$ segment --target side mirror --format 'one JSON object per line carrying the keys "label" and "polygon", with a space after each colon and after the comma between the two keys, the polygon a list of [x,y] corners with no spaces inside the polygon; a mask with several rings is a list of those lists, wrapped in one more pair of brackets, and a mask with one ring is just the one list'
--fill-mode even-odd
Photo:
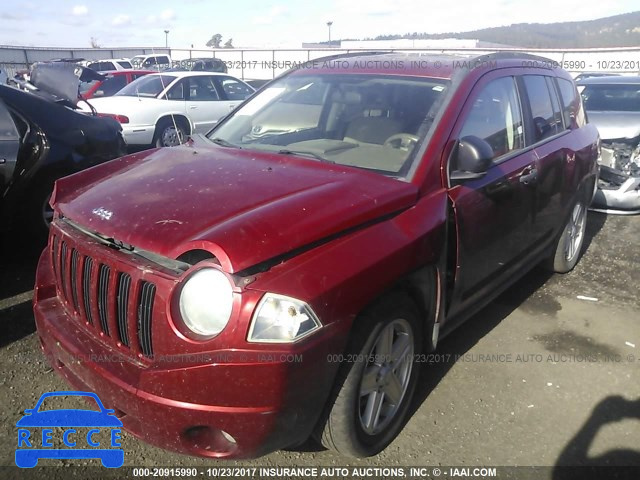
{"label": "side mirror", "polygon": [[453,149],[450,165],[451,165],[453,170],[450,176],[450,180],[468,180],[480,178],[485,174],[490,167],[494,156],[494,152],[491,146],[484,140],[476,136],[470,135],[462,138]]}

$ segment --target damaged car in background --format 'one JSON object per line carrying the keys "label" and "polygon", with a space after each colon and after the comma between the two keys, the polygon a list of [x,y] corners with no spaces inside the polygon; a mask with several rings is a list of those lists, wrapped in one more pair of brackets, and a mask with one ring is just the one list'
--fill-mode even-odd
{"label": "damaged car in background", "polygon": [[640,76],[609,76],[607,77],[595,77],[582,80],[578,84],[590,122],[598,128],[602,143],[600,165],[600,178],[598,188],[591,208],[597,211],[620,214],[640,214]]}
{"label": "damaged car in background", "polygon": [[58,63],[35,64],[31,72],[31,82],[20,82],[20,88],[0,84],[0,210],[2,226],[7,228],[16,220],[21,220],[33,233],[45,236],[53,214],[49,201],[55,180],[125,154],[125,146],[119,123],[113,119],[84,114],[77,111],[79,75],[91,76],[94,72],[75,65]]}

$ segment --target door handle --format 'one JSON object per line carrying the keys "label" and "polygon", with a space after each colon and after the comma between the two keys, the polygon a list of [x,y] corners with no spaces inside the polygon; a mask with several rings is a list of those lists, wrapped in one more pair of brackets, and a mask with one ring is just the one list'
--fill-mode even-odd
{"label": "door handle", "polygon": [[538,173],[536,168],[530,165],[523,170],[519,176],[519,182],[525,185],[531,185],[536,183]]}
{"label": "door handle", "polygon": [[229,110],[231,110],[235,109],[237,105],[236,104],[232,104],[230,105],[229,106]]}
{"label": "door handle", "polygon": [[192,109],[197,109],[197,106],[195,105],[190,105],[189,108]]}

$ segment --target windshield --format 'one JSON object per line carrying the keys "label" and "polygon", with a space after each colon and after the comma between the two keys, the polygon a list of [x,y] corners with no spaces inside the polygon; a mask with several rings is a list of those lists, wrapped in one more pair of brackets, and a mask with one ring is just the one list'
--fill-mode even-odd
{"label": "windshield", "polygon": [[640,84],[635,85],[631,84],[626,85],[620,84],[601,85],[587,85],[581,91],[586,111],[623,111],[636,112],[640,111]]}
{"label": "windshield", "polygon": [[138,78],[129,84],[117,93],[116,96],[131,96],[155,98],[161,94],[169,84],[170,85],[177,77],[170,75],[147,75]]}
{"label": "windshield", "polygon": [[425,137],[442,102],[448,82],[438,79],[372,74],[321,74],[317,75],[293,74],[274,82],[261,91],[208,134],[209,139],[221,145],[298,155],[318,161],[325,161],[367,169],[393,177],[402,177],[408,172],[421,140]]}

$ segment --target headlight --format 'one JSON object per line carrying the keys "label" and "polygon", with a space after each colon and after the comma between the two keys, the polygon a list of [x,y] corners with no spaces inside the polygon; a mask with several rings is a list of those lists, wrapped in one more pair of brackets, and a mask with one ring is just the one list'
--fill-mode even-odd
{"label": "headlight", "polygon": [[259,303],[253,315],[247,341],[256,342],[289,343],[294,342],[320,328],[321,324],[312,309],[305,302],[286,296],[267,293]]}
{"label": "headlight", "polygon": [[182,288],[179,301],[180,313],[183,321],[190,330],[199,335],[210,336],[220,333],[228,323],[232,311],[233,299],[232,295],[233,291],[230,282],[224,274],[215,268],[203,268],[192,275],[186,282]]}

